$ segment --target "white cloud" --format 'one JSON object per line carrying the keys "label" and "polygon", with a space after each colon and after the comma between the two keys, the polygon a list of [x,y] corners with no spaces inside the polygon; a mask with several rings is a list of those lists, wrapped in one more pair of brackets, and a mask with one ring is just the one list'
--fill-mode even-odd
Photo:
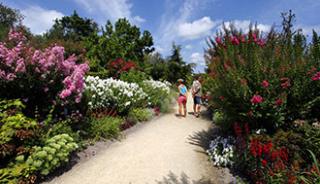
{"label": "white cloud", "polygon": [[91,14],[94,15],[100,19],[101,20],[97,20],[102,24],[105,24],[106,20],[110,19],[111,21],[115,21],[120,18],[126,18],[134,24],[140,25],[138,24],[142,23],[146,20],[139,16],[133,16],[131,10],[133,5],[128,1],[130,0],[90,0],[89,2],[86,0],[73,0],[81,6],[83,6],[86,11]]}
{"label": "white cloud", "polygon": [[[191,29],[192,34],[187,32],[186,28],[191,24],[193,28],[194,27],[192,23],[196,22],[198,24],[197,20],[190,23],[190,21],[196,12],[201,11],[201,9],[206,7],[207,0],[184,0],[183,3],[176,3],[178,1],[166,0],[165,7],[165,11],[161,18],[161,22],[156,35],[155,36],[155,42],[159,44],[163,48],[165,48],[162,54],[168,54],[170,50],[169,45],[173,42],[178,43],[182,41],[186,41],[187,36],[190,36],[190,38],[198,37],[200,35],[205,32],[203,28],[201,28],[201,31],[194,32]],[[210,22],[206,17],[202,22]]]}
{"label": "white cloud", "polygon": [[161,53],[164,51],[164,47],[163,49],[160,45],[155,45],[154,48],[155,46],[155,51]]}
{"label": "white cloud", "polygon": [[[236,28],[241,30],[246,33],[247,31],[248,33],[249,29],[250,23],[253,23],[249,20],[235,20],[231,21],[224,22],[224,23],[226,27],[226,28],[230,28],[230,25],[233,24]],[[257,27],[260,31],[267,32],[271,29],[271,26],[266,24],[257,24]],[[219,28],[221,31],[223,27],[222,23],[219,27]],[[254,22],[253,25],[254,27]]]}
{"label": "white cloud", "polygon": [[133,20],[138,23],[144,23],[146,20],[143,18],[139,16],[135,16],[134,18],[133,16]]}
{"label": "white cloud", "polygon": [[201,66],[205,66],[205,63],[204,56],[198,52],[194,52],[196,53],[192,53],[190,57],[190,60],[191,62]]}
{"label": "white cloud", "polygon": [[210,33],[211,29],[216,25],[216,23],[212,21],[210,17],[203,17],[203,18],[196,20],[192,22],[185,22],[181,23],[178,27],[178,35],[186,39],[196,39],[206,35]]}
{"label": "white cloud", "polygon": [[303,33],[303,34],[307,35],[312,36],[313,32],[314,29],[318,34],[320,31],[320,25],[314,25],[312,26],[297,26],[297,28],[301,28]]}
{"label": "white cloud", "polygon": [[64,16],[62,13],[55,10],[52,10],[44,9],[38,6],[30,6],[26,9],[24,9],[20,12],[25,16],[23,22],[26,26],[30,28],[31,32],[37,34],[41,34],[50,29],[53,24],[55,19],[60,18]]}
{"label": "white cloud", "polygon": [[189,44],[184,47],[189,50],[193,48],[193,46]]}

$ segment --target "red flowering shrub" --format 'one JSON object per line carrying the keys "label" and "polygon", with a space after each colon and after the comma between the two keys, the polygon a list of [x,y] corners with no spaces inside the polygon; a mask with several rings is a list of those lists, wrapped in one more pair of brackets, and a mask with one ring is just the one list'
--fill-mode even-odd
{"label": "red flowering shrub", "polygon": [[110,73],[113,77],[117,78],[119,77],[121,73],[126,72],[137,67],[135,62],[128,60],[130,61],[125,61],[124,59],[120,58],[117,59],[113,61],[111,61],[108,67],[109,71],[110,69]]}
{"label": "red flowering shrub", "polygon": [[[284,27],[283,32],[279,33],[272,30],[268,33],[262,33],[257,28],[252,29],[246,34],[234,29],[226,29],[215,37],[208,40],[209,46],[206,53],[206,57],[208,65],[208,72],[213,80],[210,92],[213,96],[211,102],[213,106],[222,110],[231,122],[248,122],[253,129],[264,128],[268,131],[272,132],[281,127],[288,127],[293,120],[300,118],[319,118],[320,104],[320,65],[319,38],[315,32],[313,42],[309,45],[305,43],[306,38],[301,32],[297,31],[293,34],[293,30],[289,31]],[[225,123],[227,126],[231,123]]]}

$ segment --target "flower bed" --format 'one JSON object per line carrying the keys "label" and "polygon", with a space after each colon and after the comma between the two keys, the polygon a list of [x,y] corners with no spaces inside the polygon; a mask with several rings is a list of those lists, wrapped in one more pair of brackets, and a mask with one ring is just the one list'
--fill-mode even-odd
{"label": "flower bed", "polygon": [[128,83],[123,81],[110,78],[108,79],[101,79],[98,77],[87,76],[85,80],[86,82],[86,91],[88,92],[89,100],[88,104],[89,108],[93,109],[106,108],[116,108],[119,113],[123,113],[128,112],[131,108],[136,107],[144,107],[148,104],[146,102],[148,97],[146,93],[140,88],[138,84],[132,83]]}
{"label": "flower bed", "polygon": [[[307,149],[313,153],[316,158],[320,158],[319,150],[320,144],[314,145],[320,132],[318,128],[310,126],[320,120],[320,82],[319,78],[320,64],[319,36],[313,32],[313,39],[310,44],[306,44],[306,37],[299,31],[294,32],[287,22],[289,18],[284,15],[283,32],[279,33],[273,30],[268,33],[263,33],[253,27],[245,34],[235,29],[226,29],[214,38],[209,39],[209,47],[207,51],[208,73],[210,80],[204,85],[211,94],[211,106],[216,109],[214,119],[226,134],[234,136],[236,140],[234,153],[235,159],[235,167],[247,176],[251,183],[295,183],[301,181],[301,173],[309,171],[314,162]],[[319,180],[320,176],[315,174],[310,180],[314,182]]]}

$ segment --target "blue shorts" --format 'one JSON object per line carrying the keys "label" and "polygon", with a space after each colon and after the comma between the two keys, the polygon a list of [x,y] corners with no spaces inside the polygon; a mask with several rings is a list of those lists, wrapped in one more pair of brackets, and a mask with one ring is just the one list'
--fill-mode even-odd
{"label": "blue shorts", "polygon": [[201,97],[197,96],[195,96],[194,99],[194,104],[199,105],[201,105],[202,104],[201,99]]}

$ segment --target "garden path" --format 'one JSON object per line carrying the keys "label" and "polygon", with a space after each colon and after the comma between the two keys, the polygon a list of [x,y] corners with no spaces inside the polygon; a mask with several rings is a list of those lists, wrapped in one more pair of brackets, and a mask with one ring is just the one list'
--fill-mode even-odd
{"label": "garden path", "polygon": [[[81,160],[70,170],[48,182],[50,184],[147,184],[151,184],[155,183],[160,184],[218,184],[229,183],[233,180],[230,174],[226,170],[214,168],[208,160],[208,158],[201,147],[189,142],[198,142],[200,141],[190,139],[190,136],[196,137],[197,133],[206,131],[213,125],[210,121],[189,115],[185,118],[180,119],[174,116],[174,112],[162,116],[132,129],[126,134],[126,138],[120,141],[117,141],[101,148],[94,157],[86,160]],[[188,101],[188,110],[191,111],[192,103],[191,98]]]}

